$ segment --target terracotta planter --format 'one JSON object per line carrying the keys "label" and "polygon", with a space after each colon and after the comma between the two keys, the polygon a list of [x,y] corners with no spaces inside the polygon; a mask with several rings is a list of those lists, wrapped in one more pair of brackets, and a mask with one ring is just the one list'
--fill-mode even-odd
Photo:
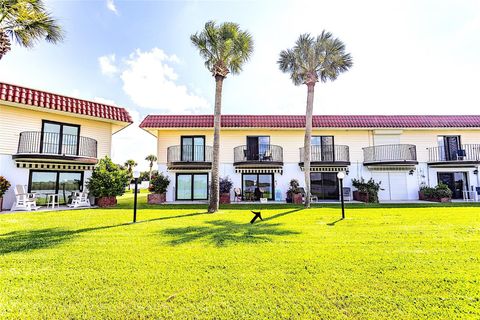
{"label": "terracotta planter", "polygon": [[222,193],[221,195],[220,193],[220,198],[219,200],[220,204],[229,204],[231,203],[230,198],[230,194],[228,193]]}
{"label": "terracotta planter", "polygon": [[364,192],[361,192],[357,190],[355,191],[353,191],[353,199],[357,201],[359,201],[367,203],[369,202],[369,197],[368,193]]}
{"label": "terracotta planter", "polygon": [[117,204],[117,200],[115,196],[109,196],[107,197],[100,197],[96,199],[96,202],[97,206],[102,207],[111,207],[116,205]]}
{"label": "terracotta planter", "polygon": [[419,200],[423,201],[427,200],[423,192],[421,191],[419,191]]}
{"label": "terracotta planter", "polygon": [[148,194],[147,197],[148,204],[161,204],[166,202],[166,193],[158,194],[160,193],[150,193],[152,194]]}
{"label": "terracotta planter", "polygon": [[294,193],[296,194],[293,194],[293,199],[292,199],[294,204],[303,204],[303,199],[302,194],[298,193]]}
{"label": "terracotta planter", "polygon": [[445,198],[437,198],[427,197],[422,193],[424,192],[419,191],[419,200],[425,201],[436,202],[444,203],[451,202],[451,198],[443,197]]}

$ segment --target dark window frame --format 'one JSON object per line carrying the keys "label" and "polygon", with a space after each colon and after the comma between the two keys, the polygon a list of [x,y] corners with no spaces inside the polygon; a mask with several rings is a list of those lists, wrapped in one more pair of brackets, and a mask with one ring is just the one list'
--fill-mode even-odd
{"label": "dark window frame", "polygon": [[[204,135],[182,135],[180,138],[180,160],[183,162],[195,162],[194,159],[194,145],[195,147],[194,140],[196,138],[202,138],[203,140],[203,161],[201,162],[205,162],[206,156],[206,136]],[[184,161],[183,154],[183,142],[184,138],[191,138],[192,140],[192,159],[189,161]]]}
{"label": "dark window frame", "polygon": [[[311,138],[318,137],[320,138],[320,147],[322,151],[324,144],[323,146],[322,139],[324,137],[331,137],[332,139],[332,162],[335,162],[336,160],[335,147],[335,136],[331,135],[312,135]],[[321,155],[322,161],[323,163],[323,152]],[[313,144],[310,145],[313,146]],[[327,160],[326,162],[328,162]]]}
{"label": "dark window frame", "polygon": [[33,169],[29,170],[28,191],[30,193],[32,189],[31,190],[32,184],[32,179],[33,173],[38,172],[42,173],[45,172],[52,173],[52,172],[56,173],[55,189],[55,193],[58,194],[60,190],[59,188],[60,186],[59,182],[60,174],[63,173],[79,173],[81,177],[80,190],[80,192],[83,192],[85,180],[85,172],[83,171],[77,171],[57,170],[46,170],[36,169]]}
{"label": "dark window frame", "polygon": [[[175,178],[175,200],[178,201],[199,201],[208,200],[209,198],[210,193],[209,186],[209,174],[207,173],[176,173]],[[194,176],[196,175],[206,175],[207,177],[207,196],[206,198],[198,199],[194,199]],[[191,195],[190,199],[178,199],[178,178],[180,175],[191,176]]]}
{"label": "dark window frame", "polygon": [[272,178],[272,195],[271,199],[266,198],[269,200],[274,201],[275,201],[275,174],[273,173],[242,173],[241,176],[241,185],[242,189],[241,191],[242,201],[244,201],[244,194],[245,190],[244,181],[244,175],[256,175],[257,177],[257,182],[258,184],[259,176],[260,175],[270,175]]}
{"label": "dark window frame", "polygon": [[68,123],[61,122],[42,119],[42,125],[40,143],[40,153],[43,154],[44,140],[44,128],[46,123],[48,124],[52,124],[59,125],[60,127],[58,147],[58,152],[56,153],[62,155],[63,141],[63,127],[66,126],[76,127],[78,129],[77,140],[77,145],[75,157],[79,155],[80,141],[80,135],[81,125]]}

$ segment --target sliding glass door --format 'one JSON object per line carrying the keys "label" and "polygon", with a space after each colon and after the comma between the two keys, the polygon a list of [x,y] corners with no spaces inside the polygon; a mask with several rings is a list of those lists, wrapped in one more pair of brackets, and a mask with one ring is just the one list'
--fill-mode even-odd
{"label": "sliding glass door", "polygon": [[44,120],[42,128],[41,145],[40,153],[53,154],[78,155],[79,147],[79,136],[80,126],[49,121]]}
{"label": "sliding glass door", "polygon": [[312,172],[310,176],[311,176],[311,194],[317,196],[319,200],[339,200],[339,189],[337,177],[337,173],[323,172]]}
{"label": "sliding glass door", "polygon": [[242,179],[243,199],[246,201],[258,201],[262,198],[266,198],[270,200],[274,200],[274,179],[273,174],[243,174]]}
{"label": "sliding glass door", "polygon": [[36,171],[32,170],[30,173],[29,192],[37,194],[39,204],[45,203],[47,195],[52,194],[58,194],[60,204],[68,204],[73,192],[79,192],[83,190],[83,172],[71,172],[49,171]]}
{"label": "sliding glass door", "polygon": [[193,174],[187,173],[179,173],[176,177],[176,200],[208,200],[208,174],[204,173]]}
{"label": "sliding glass door", "polygon": [[181,139],[181,155],[182,161],[187,162],[201,162],[205,161],[205,136],[182,136]]}

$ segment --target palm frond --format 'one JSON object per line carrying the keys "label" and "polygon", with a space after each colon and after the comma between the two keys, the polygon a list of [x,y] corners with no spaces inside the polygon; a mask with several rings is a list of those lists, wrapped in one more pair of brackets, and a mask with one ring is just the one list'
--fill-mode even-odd
{"label": "palm frond", "polygon": [[222,70],[223,77],[229,72],[233,74],[241,72],[244,63],[248,61],[253,51],[253,40],[250,34],[246,31],[242,31],[237,23],[227,22],[218,25],[213,21],[208,21],[205,25],[203,30],[194,34],[190,38],[195,47],[199,50],[200,55],[204,58],[206,68],[215,75]]}
{"label": "palm frond", "polygon": [[352,68],[353,62],[351,55],[345,52],[346,48],[343,42],[337,38],[334,38],[332,34],[324,30],[315,38],[308,34],[301,34],[295,43],[294,48],[281,51],[279,60],[277,62],[281,71],[285,73],[290,73],[290,77],[294,84],[297,85],[313,81],[320,81],[325,82],[329,80],[333,81],[342,73]]}

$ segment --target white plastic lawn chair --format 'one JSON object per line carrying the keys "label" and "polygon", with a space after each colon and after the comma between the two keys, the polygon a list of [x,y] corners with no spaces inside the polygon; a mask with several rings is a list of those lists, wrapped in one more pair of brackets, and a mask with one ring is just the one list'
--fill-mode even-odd
{"label": "white plastic lawn chair", "polygon": [[84,192],[76,192],[73,197],[72,200],[71,204],[68,204],[68,207],[74,208],[83,207],[89,207],[91,206],[90,201],[88,195],[88,193]]}
{"label": "white plastic lawn chair", "polygon": [[36,210],[40,208],[36,204],[36,195],[32,193],[28,193],[26,190],[25,186],[21,185],[16,185],[15,190],[14,188],[15,196],[16,200],[11,209],[11,211],[27,211]]}

